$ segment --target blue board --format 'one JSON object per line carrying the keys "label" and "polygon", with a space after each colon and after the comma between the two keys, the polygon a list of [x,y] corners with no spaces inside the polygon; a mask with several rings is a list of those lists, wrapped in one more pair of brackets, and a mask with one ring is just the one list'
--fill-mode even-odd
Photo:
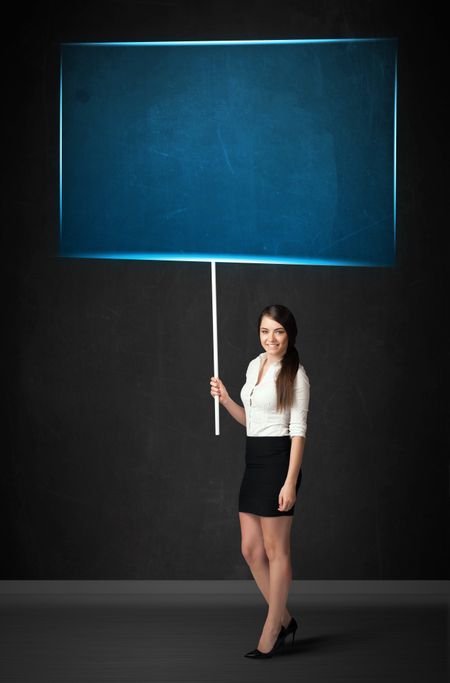
{"label": "blue board", "polygon": [[61,45],[61,106],[60,255],[78,257],[365,265],[391,265],[395,264],[396,39],[159,43],[102,43],[67,44]]}

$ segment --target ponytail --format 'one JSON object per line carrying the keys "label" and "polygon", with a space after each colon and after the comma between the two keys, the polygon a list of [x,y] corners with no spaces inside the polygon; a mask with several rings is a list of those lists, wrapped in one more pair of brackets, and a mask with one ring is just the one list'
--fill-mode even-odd
{"label": "ponytail", "polygon": [[295,346],[289,345],[287,350],[282,360],[282,364],[276,380],[277,396],[277,410],[281,411],[286,408],[290,408],[292,405],[294,397],[294,384],[300,363],[299,360],[299,355]]}

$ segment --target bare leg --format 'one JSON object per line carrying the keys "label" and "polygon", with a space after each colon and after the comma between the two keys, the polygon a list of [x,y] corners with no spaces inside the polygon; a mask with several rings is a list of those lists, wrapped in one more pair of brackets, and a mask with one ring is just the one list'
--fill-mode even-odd
{"label": "bare leg", "polygon": [[284,616],[292,575],[292,571],[290,551],[290,533],[293,520],[292,515],[282,517],[261,517],[261,524],[266,551],[269,561],[269,609],[261,636],[257,647],[261,652],[268,652],[273,646],[280,629]]}
{"label": "bare leg", "polygon": [[[242,551],[256,583],[267,603],[270,604],[270,563],[265,549],[261,523],[261,517],[248,513],[239,512],[242,535]],[[286,606],[285,606],[281,621],[282,625],[287,627],[291,619],[291,616]]]}

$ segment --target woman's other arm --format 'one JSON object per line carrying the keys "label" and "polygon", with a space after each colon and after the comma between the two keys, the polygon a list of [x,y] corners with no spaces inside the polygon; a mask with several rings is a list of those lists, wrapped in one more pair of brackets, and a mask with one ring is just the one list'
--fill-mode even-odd
{"label": "woman's other arm", "polygon": [[294,399],[290,414],[289,431],[291,438],[290,463],[286,483],[290,483],[295,486],[302,464],[307,428],[307,418],[309,409],[310,393],[310,383],[306,373],[299,370],[294,385]]}
{"label": "woman's other arm", "polygon": [[239,405],[230,397],[226,388],[219,377],[211,377],[210,386],[211,384],[211,395],[214,397],[219,395],[219,402],[230,414],[234,419],[242,425],[246,427],[246,416],[244,407]]}

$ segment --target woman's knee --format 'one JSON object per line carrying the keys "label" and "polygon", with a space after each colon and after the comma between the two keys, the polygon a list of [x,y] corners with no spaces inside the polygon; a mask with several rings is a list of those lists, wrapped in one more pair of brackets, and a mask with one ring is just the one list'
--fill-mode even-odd
{"label": "woman's knee", "polygon": [[264,547],[265,553],[270,562],[277,560],[284,560],[288,562],[290,561],[290,548],[283,544],[276,542],[265,541]]}
{"label": "woman's knee", "polygon": [[244,558],[248,564],[251,564],[259,562],[267,562],[267,557],[265,549],[263,543],[251,543],[243,541],[241,545],[241,551]]}

